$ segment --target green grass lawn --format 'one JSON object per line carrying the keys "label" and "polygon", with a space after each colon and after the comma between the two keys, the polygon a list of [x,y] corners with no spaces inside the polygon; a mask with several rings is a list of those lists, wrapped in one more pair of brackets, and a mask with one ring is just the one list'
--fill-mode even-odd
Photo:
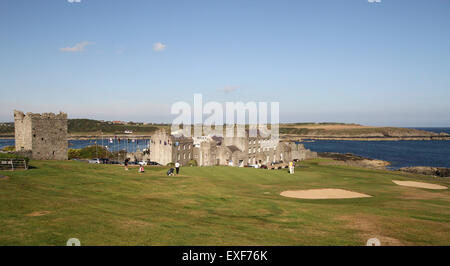
{"label": "green grass lawn", "polygon": [[[170,177],[165,176],[166,168],[147,167],[145,173],[139,175],[135,167],[128,172],[116,165],[96,165],[70,161],[61,162],[43,161],[32,161],[31,165],[36,168],[25,171],[0,171],[0,175],[9,177],[0,179],[0,245],[64,245],[69,238],[79,238],[82,245],[364,245],[369,238],[378,237],[383,245],[450,245],[450,190],[431,190],[398,186],[390,180],[414,180],[450,186],[450,180],[415,175],[326,164],[327,160],[311,160],[302,162],[294,175],[289,175],[286,170],[272,170],[224,167],[183,167],[180,176]],[[329,200],[307,200],[286,198],[279,195],[281,191],[314,188],[339,188],[369,194],[371,198]]]}

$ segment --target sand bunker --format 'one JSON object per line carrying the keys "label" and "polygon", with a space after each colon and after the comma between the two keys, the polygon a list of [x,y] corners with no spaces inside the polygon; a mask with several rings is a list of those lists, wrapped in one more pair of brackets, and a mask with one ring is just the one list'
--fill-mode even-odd
{"label": "sand bunker", "polygon": [[357,198],[362,198],[370,197],[372,196],[356,192],[340,189],[309,189],[311,190],[288,191],[283,191],[280,195],[287,197],[306,199],[336,199]]}
{"label": "sand bunker", "polygon": [[427,183],[411,181],[405,181],[391,180],[396,184],[401,186],[414,187],[418,188],[435,189],[447,189],[447,187],[439,185]]}

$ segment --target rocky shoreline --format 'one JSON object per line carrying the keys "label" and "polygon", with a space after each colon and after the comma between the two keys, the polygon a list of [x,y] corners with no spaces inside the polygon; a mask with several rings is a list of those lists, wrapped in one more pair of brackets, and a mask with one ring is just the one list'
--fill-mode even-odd
{"label": "rocky shoreline", "polygon": [[404,167],[397,170],[399,171],[417,174],[428,175],[440,177],[450,177],[450,168],[431,167],[421,166],[417,166],[415,167]]}
{"label": "rocky shoreline", "polygon": [[[332,159],[337,162],[343,165],[353,166],[373,169],[388,170],[392,170],[387,168],[390,164],[390,162],[376,159],[367,158],[349,153],[344,154],[340,153],[328,152],[317,153],[319,158],[325,158]],[[397,171],[409,173],[426,175],[430,176],[441,177],[450,177],[450,168],[437,167],[419,166],[413,167],[405,167],[393,170],[391,171]]]}
{"label": "rocky shoreline", "polygon": [[333,160],[349,166],[364,167],[364,168],[379,169],[386,170],[388,165],[391,163],[386,161],[380,160],[367,158],[349,153],[344,154],[340,153],[330,152],[322,152],[317,154],[319,158],[324,158],[333,159]]}
{"label": "rocky shoreline", "polygon": [[283,135],[282,138],[288,138],[293,140],[300,141],[307,139],[308,140],[336,140],[359,141],[391,141],[414,140],[419,140],[423,141],[436,140],[450,140],[450,135],[425,136],[396,136],[382,137],[376,136],[372,137],[364,136],[303,136],[287,135]]}

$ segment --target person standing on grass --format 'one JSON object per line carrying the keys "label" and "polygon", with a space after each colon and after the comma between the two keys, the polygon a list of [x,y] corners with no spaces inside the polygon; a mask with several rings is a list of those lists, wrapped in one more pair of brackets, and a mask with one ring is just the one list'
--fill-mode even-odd
{"label": "person standing on grass", "polygon": [[180,166],[179,162],[176,162],[175,164],[176,172],[177,176],[179,174],[179,170]]}
{"label": "person standing on grass", "polygon": [[289,170],[290,174],[294,174],[294,164],[291,160],[289,163]]}
{"label": "person standing on grass", "polygon": [[125,170],[129,170],[128,167],[129,158],[126,158],[124,163],[125,169]]}

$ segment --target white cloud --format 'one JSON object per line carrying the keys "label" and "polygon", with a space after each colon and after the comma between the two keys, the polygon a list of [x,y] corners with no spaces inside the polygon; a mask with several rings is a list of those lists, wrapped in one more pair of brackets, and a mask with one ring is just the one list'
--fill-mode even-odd
{"label": "white cloud", "polygon": [[226,93],[230,93],[238,89],[240,87],[236,86],[227,86],[220,89],[220,91],[222,91]]}
{"label": "white cloud", "polygon": [[94,44],[93,42],[85,41],[83,42],[82,42],[75,44],[76,45],[72,47],[68,47],[60,48],[60,51],[65,52],[79,52],[84,51],[84,48],[89,45]]}
{"label": "white cloud", "polygon": [[154,51],[159,52],[164,51],[166,49],[166,45],[160,42],[156,42],[158,43],[154,43],[153,48]]}

